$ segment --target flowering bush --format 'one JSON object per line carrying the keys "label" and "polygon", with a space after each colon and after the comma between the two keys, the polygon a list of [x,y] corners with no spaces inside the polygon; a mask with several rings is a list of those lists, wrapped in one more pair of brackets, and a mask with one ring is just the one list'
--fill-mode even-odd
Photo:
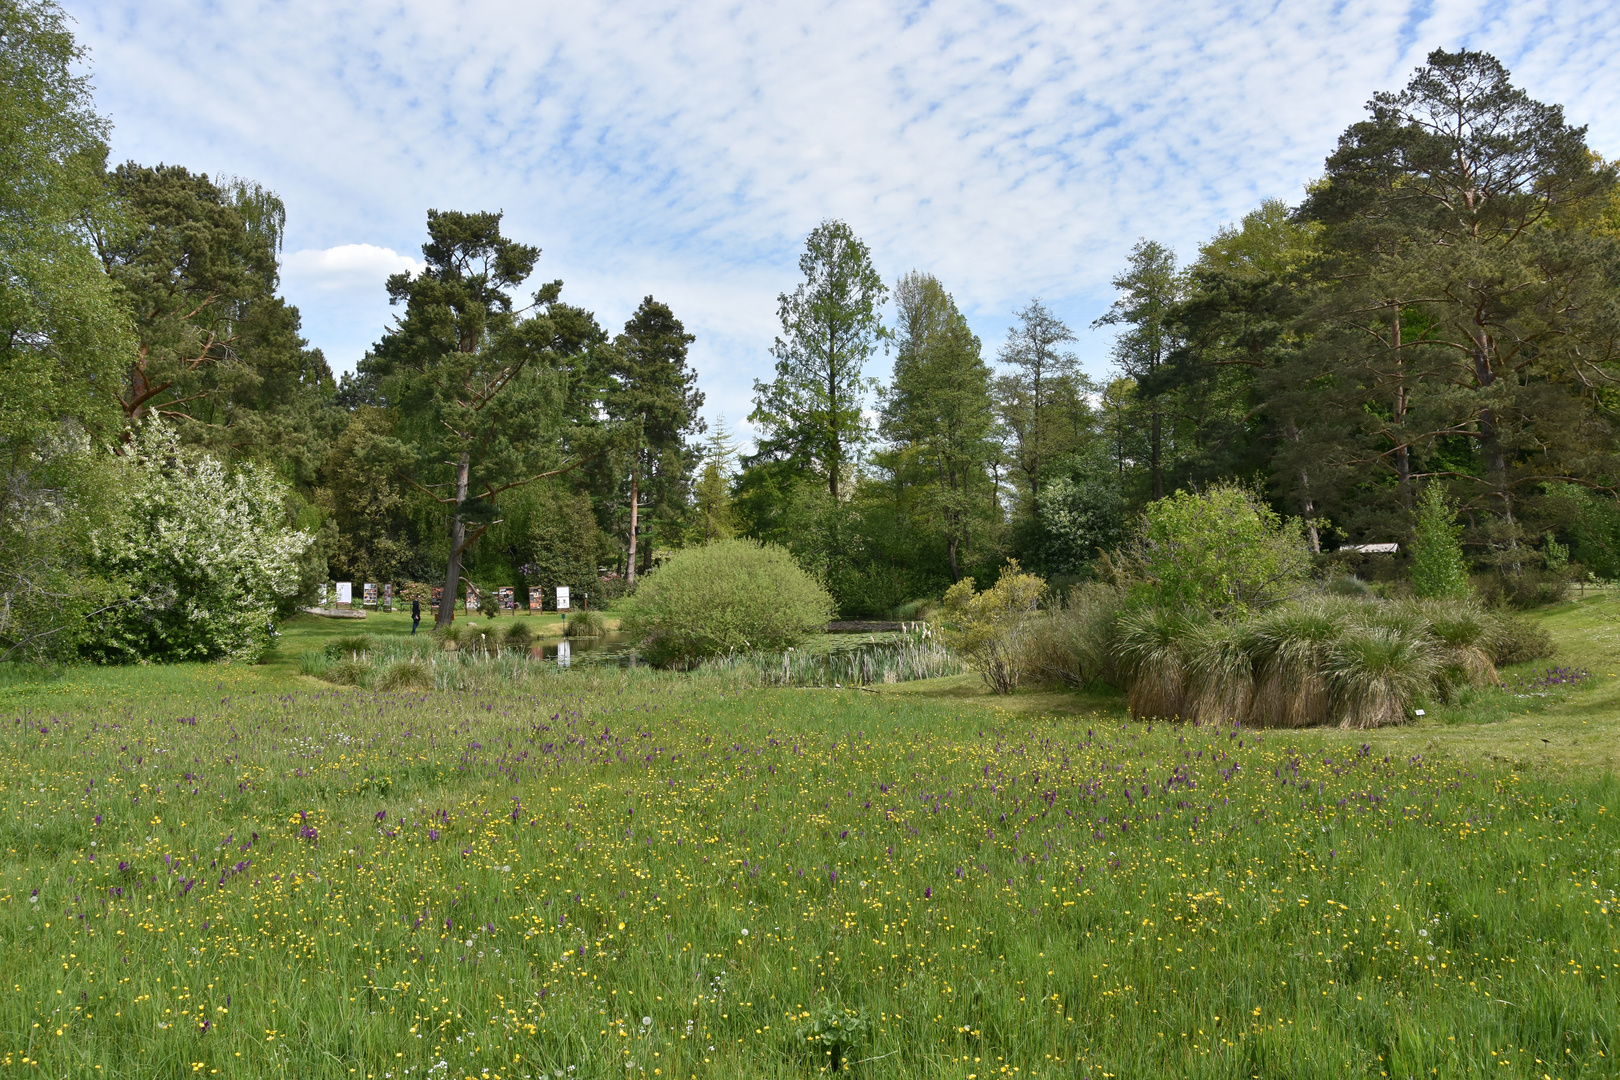
{"label": "flowering bush", "polygon": [[310,535],[284,525],[286,489],[269,470],[246,463],[229,472],[214,457],[184,453],[173,430],[154,419],[136,431],[124,462],[124,505],[114,524],[91,533],[92,557],[106,576],[124,581],[131,599],[111,612],[102,635],[87,651],[103,662],[141,660],[174,661],[223,658],[255,659],[269,641],[276,603],[299,588],[298,559],[311,543]]}

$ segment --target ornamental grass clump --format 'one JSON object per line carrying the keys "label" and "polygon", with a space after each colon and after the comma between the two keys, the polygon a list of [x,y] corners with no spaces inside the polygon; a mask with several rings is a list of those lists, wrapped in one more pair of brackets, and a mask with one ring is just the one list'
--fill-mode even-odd
{"label": "ornamental grass clump", "polygon": [[375,678],[375,689],[382,691],[427,691],[437,688],[433,670],[428,661],[414,658],[394,662],[383,669]]}
{"label": "ornamental grass clump", "polygon": [[533,638],[533,633],[529,624],[523,621],[514,619],[505,628],[500,640],[503,647],[514,650],[526,652],[530,649]]}
{"label": "ornamental grass clump", "polygon": [[1211,621],[1198,626],[1186,635],[1181,645],[1184,692],[1185,718],[1197,722],[1242,720],[1250,714],[1254,690],[1253,664],[1243,628],[1231,622]]}
{"label": "ornamental grass clump", "polygon": [[1432,687],[1437,668],[1434,651],[1428,643],[1405,636],[1390,627],[1374,626],[1350,629],[1332,645],[1326,670],[1337,725],[1347,729],[1367,729],[1406,722],[1416,701]]}
{"label": "ornamental grass clump", "polygon": [[1428,612],[1429,636],[1435,644],[1437,667],[1436,687],[1444,701],[1455,701],[1465,688],[1496,685],[1500,680],[1489,651],[1492,632],[1491,620],[1482,609],[1473,604],[1436,602]]}
{"label": "ornamental grass clump", "polygon": [[1342,606],[1307,602],[1274,609],[1252,622],[1247,629],[1247,639],[1257,681],[1250,709],[1250,721],[1260,727],[1299,727],[1328,722],[1330,702],[1325,670],[1329,649],[1342,632],[1345,622]]}
{"label": "ornamental grass clump", "polygon": [[604,636],[607,632],[606,620],[599,611],[580,611],[569,614],[564,629],[564,636],[572,638],[591,638]]}
{"label": "ornamental grass clump", "polygon": [[370,654],[376,650],[378,642],[374,636],[367,634],[343,636],[327,643],[324,649],[325,655],[332,660],[337,660]]}
{"label": "ornamental grass clump", "polygon": [[1163,608],[1151,607],[1129,611],[1119,617],[1117,632],[1118,668],[1126,684],[1128,706],[1133,716],[1140,718],[1173,718],[1185,714],[1186,676],[1182,643],[1192,626],[1186,616]]}

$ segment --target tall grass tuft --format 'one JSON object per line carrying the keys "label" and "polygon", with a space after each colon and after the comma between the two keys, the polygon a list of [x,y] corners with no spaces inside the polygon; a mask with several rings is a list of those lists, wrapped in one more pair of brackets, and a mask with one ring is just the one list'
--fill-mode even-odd
{"label": "tall grass tuft", "polygon": [[1249,715],[1254,689],[1253,666],[1242,627],[1232,623],[1217,621],[1199,625],[1186,635],[1181,646],[1185,691],[1185,718],[1199,722],[1243,720]]}
{"label": "tall grass tuft", "polygon": [[582,637],[600,637],[606,634],[606,621],[599,611],[579,611],[570,613],[567,618],[564,630],[564,635],[571,638]]}
{"label": "tall grass tuft", "polygon": [[1071,589],[1061,601],[1053,604],[1035,628],[1026,655],[1031,675],[1079,687],[1095,682],[1113,683],[1118,677],[1116,667],[1116,622],[1123,600],[1118,588],[1098,583],[1090,583]]}
{"label": "tall grass tuft", "polygon": [[1118,620],[1117,643],[1118,668],[1127,682],[1128,709],[1138,718],[1170,718],[1183,716],[1186,705],[1186,677],[1181,641],[1190,628],[1189,620],[1178,613],[1157,607],[1136,609],[1123,614]]}
{"label": "tall grass tuft", "polygon": [[1328,678],[1335,714],[1341,728],[1366,730],[1407,721],[1417,700],[1432,684],[1437,667],[1433,648],[1425,641],[1405,636],[1387,625],[1351,628],[1332,645],[1328,665]]}
{"label": "tall grass tuft", "polygon": [[379,639],[369,634],[345,635],[327,643],[324,650],[326,656],[333,661],[372,653],[377,647]]}
{"label": "tall grass tuft", "polygon": [[533,633],[529,623],[522,620],[514,619],[507,625],[501,638],[501,644],[506,648],[526,653],[532,645]]}
{"label": "tall grass tuft", "polygon": [[436,689],[435,673],[429,661],[420,658],[413,657],[393,662],[382,669],[375,678],[375,689],[382,691],[426,691]]}
{"label": "tall grass tuft", "polygon": [[1254,725],[1270,727],[1299,727],[1327,722],[1331,715],[1331,702],[1325,668],[1331,646],[1342,633],[1345,621],[1341,605],[1308,602],[1274,608],[1249,626],[1247,637],[1256,680],[1249,716]]}
{"label": "tall grass tuft", "polygon": [[1492,627],[1490,618],[1478,605],[1464,602],[1436,600],[1424,603],[1429,625],[1429,636],[1435,645],[1437,670],[1435,681],[1437,691],[1444,700],[1455,701],[1464,688],[1494,686],[1500,681],[1489,651]]}

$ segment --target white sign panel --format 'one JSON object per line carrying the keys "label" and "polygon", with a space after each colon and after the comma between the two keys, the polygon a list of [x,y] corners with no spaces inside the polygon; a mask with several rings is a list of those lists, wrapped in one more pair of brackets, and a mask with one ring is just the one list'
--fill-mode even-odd
{"label": "white sign panel", "polygon": [[352,582],[336,582],[336,603],[341,604],[350,604],[352,601]]}
{"label": "white sign panel", "polygon": [[570,587],[556,587],[556,607],[558,611],[568,610],[570,607]]}

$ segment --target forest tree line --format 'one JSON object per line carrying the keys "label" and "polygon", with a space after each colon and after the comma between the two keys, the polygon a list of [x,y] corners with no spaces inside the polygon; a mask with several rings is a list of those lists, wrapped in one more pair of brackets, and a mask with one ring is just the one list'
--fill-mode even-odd
{"label": "forest tree line", "polygon": [[[308,603],[322,581],[430,582],[483,588],[569,585],[611,601],[671,550],[733,535],[779,543],[825,584],[844,616],[885,616],[970,576],[988,584],[1011,558],[1058,584],[1092,576],[1152,500],[1234,479],[1301,522],[1313,553],[1409,538],[1419,495],[1437,485],[1461,516],[1473,567],[1490,590],[1519,599],[1572,572],[1620,578],[1620,456],[1614,415],[1620,318],[1620,199],[1615,172],[1557,106],[1532,101],[1488,54],[1435,51],[1402,90],[1376,94],[1297,206],[1270,199],[1208,240],[1186,264],[1160,242],[1139,241],[1113,278],[1118,300],[1088,328],[1071,326],[1034,298],[994,348],[980,341],[944,282],[922,269],[887,278],[846,222],[825,221],[807,237],[797,286],[779,296],[773,377],[755,383],[752,451],[743,454],[723,425],[706,429],[687,331],[671,306],[650,296],[615,330],[543,274],[540,248],[505,235],[499,213],[428,211],[423,271],[386,281],[396,316],[354,372],[337,377],[281,293],[278,262],[288,210],[262,185],[167,164],[107,163],[107,127],[75,67],[82,55],[51,4],[3,4],[7,70],[3,285],[8,606],[105,608],[59,581],[99,573],[88,530],[98,496],[75,455],[122,454],[155,422],[188,451],[280,478],[286,526],[311,538],[298,557],[298,599]],[[1081,370],[1073,345],[1090,332],[1111,333],[1113,372],[1101,381]]]}

